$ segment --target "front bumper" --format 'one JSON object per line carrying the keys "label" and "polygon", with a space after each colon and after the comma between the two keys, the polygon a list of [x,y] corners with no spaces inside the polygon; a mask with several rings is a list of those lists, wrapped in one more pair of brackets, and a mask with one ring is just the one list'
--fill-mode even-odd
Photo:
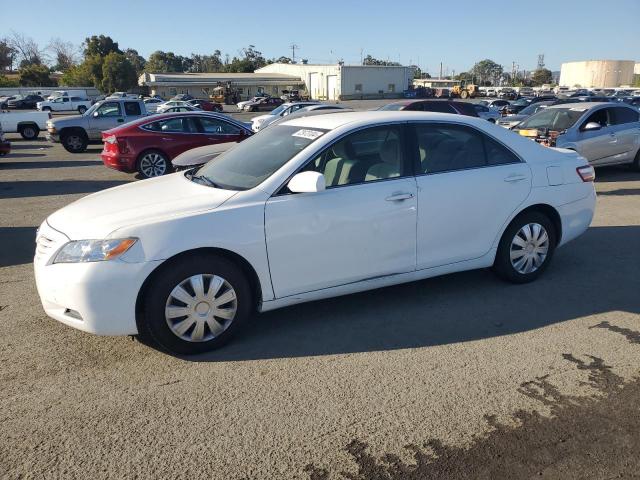
{"label": "front bumper", "polygon": [[[138,293],[145,280],[162,261],[131,263],[121,260],[87,263],[59,264],[51,264],[51,259],[67,240],[65,236],[49,227],[45,221],[38,232],[38,244],[34,261],[35,278],[38,292],[45,312],[48,316],[65,324],[83,331],[99,335],[133,335],[138,333],[136,323],[136,304]],[[50,242],[44,249],[42,236]]]}
{"label": "front bumper", "polygon": [[46,137],[47,141],[54,143],[60,143],[60,136],[56,133],[52,133],[48,131],[47,132]]}

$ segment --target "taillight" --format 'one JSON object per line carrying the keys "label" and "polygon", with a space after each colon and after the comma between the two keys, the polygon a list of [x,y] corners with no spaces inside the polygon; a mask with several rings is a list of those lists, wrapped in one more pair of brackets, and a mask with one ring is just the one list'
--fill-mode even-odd
{"label": "taillight", "polygon": [[117,138],[113,135],[111,135],[106,137],[102,140],[106,143],[112,144],[116,144],[117,142]]}
{"label": "taillight", "polygon": [[595,170],[593,166],[590,165],[586,166],[578,167],[576,170],[578,174],[581,178],[583,182],[593,182],[595,179]]}

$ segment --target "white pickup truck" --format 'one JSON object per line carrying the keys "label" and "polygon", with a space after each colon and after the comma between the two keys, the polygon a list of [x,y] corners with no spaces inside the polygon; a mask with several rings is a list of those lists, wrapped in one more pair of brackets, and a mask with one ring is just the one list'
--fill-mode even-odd
{"label": "white pickup truck", "polygon": [[0,124],[1,128],[4,133],[19,133],[25,140],[32,140],[38,137],[40,131],[46,131],[47,127],[47,122],[51,117],[51,112],[36,112],[0,111]]}
{"label": "white pickup truck", "polygon": [[64,96],[62,97],[57,97],[51,100],[43,101],[36,104],[37,109],[41,111],[76,111],[83,115],[91,106],[92,102],[85,98],[74,96],[70,97]]}

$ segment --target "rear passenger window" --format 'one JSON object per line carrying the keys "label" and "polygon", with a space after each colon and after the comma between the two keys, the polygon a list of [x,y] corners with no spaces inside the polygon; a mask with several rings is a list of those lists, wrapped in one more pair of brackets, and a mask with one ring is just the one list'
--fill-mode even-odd
{"label": "rear passenger window", "polygon": [[472,128],[460,125],[442,124],[428,124],[416,125],[416,134],[419,151],[419,161],[418,174],[428,174],[515,163],[522,161],[512,152],[500,143],[484,134]]}
{"label": "rear passenger window", "polygon": [[638,122],[640,116],[640,112],[635,111],[631,108],[619,107],[615,107],[611,109],[612,111],[612,117],[611,123],[614,125],[619,125],[629,123]]}
{"label": "rear passenger window", "polygon": [[306,166],[305,170],[316,171],[323,174],[328,188],[379,180],[389,179],[406,175],[402,154],[401,130],[397,127],[378,127],[357,132],[347,136],[333,145]]}
{"label": "rear passenger window", "polygon": [[142,127],[143,129],[158,132],[178,132],[182,133],[185,132],[185,127],[183,123],[183,118],[178,117],[154,122],[146,125]]}
{"label": "rear passenger window", "polygon": [[124,102],[124,108],[126,117],[127,116],[137,116],[141,115],[141,110],[140,106],[138,102]]}

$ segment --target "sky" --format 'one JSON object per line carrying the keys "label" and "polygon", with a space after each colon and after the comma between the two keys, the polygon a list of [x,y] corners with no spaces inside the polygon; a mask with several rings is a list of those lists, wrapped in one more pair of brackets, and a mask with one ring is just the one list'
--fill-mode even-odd
{"label": "sky", "polygon": [[418,1],[362,0],[281,1],[135,0],[55,0],[28,0],[29,14],[25,17],[24,4],[16,0],[0,0],[0,38],[16,31],[32,37],[44,47],[54,36],[78,45],[88,36],[103,34],[111,36],[122,49],[133,48],[145,57],[157,49],[183,55],[211,53],[217,49],[234,57],[242,47],[253,45],[268,58],[291,55],[291,44],[297,44],[296,58],[305,58],[311,63],[334,63],[341,59],[350,64],[359,64],[362,55],[417,65],[432,75],[438,75],[441,61],[445,75],[468,70],[479,60],[490,58],[511,71],[513,61],[523,70],[535,69],[539,54],[544,54],[546,68],[559,71],[561,62],[594,59],[619,59],[640,61],[640,0],[537,0],[519,1],[494,0]]}

